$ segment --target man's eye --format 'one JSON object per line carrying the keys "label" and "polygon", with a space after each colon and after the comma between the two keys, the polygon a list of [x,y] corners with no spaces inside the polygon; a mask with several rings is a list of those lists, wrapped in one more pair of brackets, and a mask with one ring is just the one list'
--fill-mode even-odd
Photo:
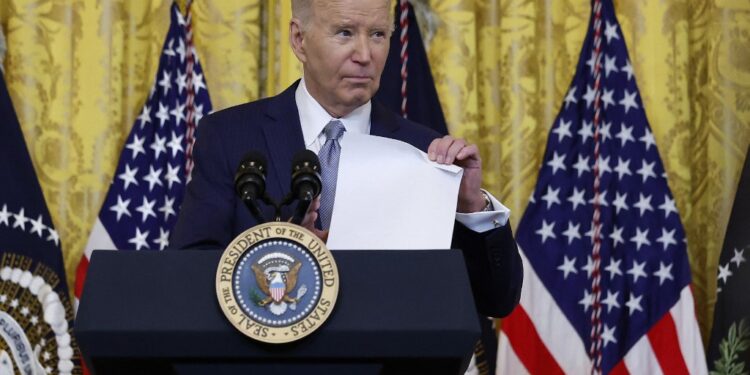
{"label": "man's eye", "polygon": [[384,38],[386,37],[386,33],[381,31],[378,31],[373,33],[373,36],[377,38]]}
{"label": "man's eye", "polygon": [[352,35],[351,31],[344,29],[337,31],[337,35],[344,36],[344,37],[348,37]]}

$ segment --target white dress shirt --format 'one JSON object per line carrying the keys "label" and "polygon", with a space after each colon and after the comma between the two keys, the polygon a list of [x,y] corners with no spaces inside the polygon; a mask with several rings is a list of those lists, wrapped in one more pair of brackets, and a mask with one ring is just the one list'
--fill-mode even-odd
{"label": "white dress shirt", "polygon": [[[311,96],[307,89],[304,78],[300,82],[295,93],[295,99],[299,113],[301,127],[306,148],[317,154],[326,140],[323,129],[330,121],[335,119]],[[471,213],[456,213],[456,220],[475,232],[484,232],[506,224],[509,218],[510,210],[499,202],[495,197],[485,191],[492,204],[492,211],[486,211]],[[346,144],[344,140],[347,132],[370,134],[372,102],[369,101],[347,115],[337,119],[342,122],[346,130],[341,140],[342,145]]]}

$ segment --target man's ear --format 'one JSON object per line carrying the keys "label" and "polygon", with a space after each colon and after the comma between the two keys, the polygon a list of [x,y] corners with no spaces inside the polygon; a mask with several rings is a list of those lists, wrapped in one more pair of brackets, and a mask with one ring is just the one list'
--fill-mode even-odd
{"label": "man's ear", "polygon": [[293,52],[301,63],[306,63],[306,55],[304,45],[304,35],[301,22],[298,18],[292,18],[290,22],[289,39]]}

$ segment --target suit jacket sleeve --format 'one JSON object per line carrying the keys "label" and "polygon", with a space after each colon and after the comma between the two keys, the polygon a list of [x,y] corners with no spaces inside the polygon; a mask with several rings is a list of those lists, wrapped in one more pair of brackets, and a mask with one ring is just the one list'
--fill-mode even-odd
{"label": "suit jacket sleeve", "polygon": [[480,314],[493,317],[503,317],[509,314],[519,302],[523,278],[523,267],[509,222],[504,226],[482,233],[475,232],[456,221],[453,236],[452,247],[461,249],[465,260],[473,294],[477,308]]}
{"label": "suit jacket sleeve", "polygon": [[194,158],[194,165],[191,182],[187,186],[186,192],[179,216],[170,240],[170,248],[189,248],[218,249],[231,241],[232,218],[234,211],[234,193],[231,179],[226,178],[232,175],[223,152],[222,138],[219,133],[220,128],[212,125],[214,117],[206,116],[201,123],[193,154]]}

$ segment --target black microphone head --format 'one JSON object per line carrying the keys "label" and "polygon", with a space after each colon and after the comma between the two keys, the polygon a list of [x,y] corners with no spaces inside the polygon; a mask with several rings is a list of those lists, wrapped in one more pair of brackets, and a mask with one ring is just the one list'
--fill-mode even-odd
{"label": "black microphone head", "polygon": [[260,170],[262,170],[264,175],[267,167],[267,161],[265,156],[261,153],[255,150],[251,150],[246,153],[241,160],[238,170],[243,167],[252,165],[253,163],[258,166]]}
{"label": "black microphone head", "polygon": [[311,198],[317,197],[320,193],[322,185],[320,175],[321,169],[318,156],[312,151],[306,149],[295,154],[292,163],[292,191],[296,197],[303,188],[313,194]]}
{"label": "black microphone head", "polygon": [[241,160],[236,172],[234,182],[235,190],[243,199],[248,198],[261,198],[265,191],[265,179],[267,171],[267,161],[264,155],[256,151],[249,151]]}
{"label": "black microphone head", "polygon": [[320,173],[320,164],[318,156],[313,152],[307,149],[305,149],[296,153],[292,161],[292,173],[294,173],[300,168],[306,165],[311,168],[318,173]]}

